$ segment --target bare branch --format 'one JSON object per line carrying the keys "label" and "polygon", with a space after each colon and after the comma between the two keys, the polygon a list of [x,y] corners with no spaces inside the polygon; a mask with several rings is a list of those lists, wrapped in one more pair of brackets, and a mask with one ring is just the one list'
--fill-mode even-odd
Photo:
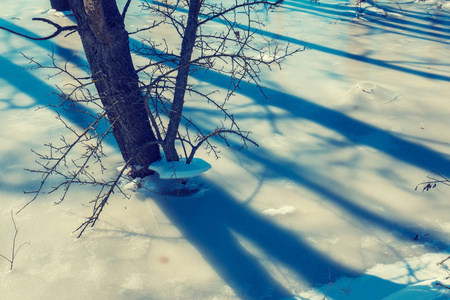
{"label": "bare branch", "polygon": [[434,284],[437,286],[440,286],[446,288],[446,289],[450,289],[450,287],[441,283],[438,282]]}
{"label": "bare branch", "polygon": [[441,174],[437,173],[439,172],[432,171],[440,178],[436,178],[432,176],[428,176],[428,179],[430,180],[421,183],[416,186],[415,189],[416,190],[420,187],[422,186],[422,192],[427,191],[434,188],[439,184],[443,184],[449,186],[450,186],[450,179]]}
{"label": "bare branch", "polygon": [[34,18],[31,20],[37,21],[41,21],[49,24],[55,27],[56,31],[52,34],[48,36],[44,37],[40,37],[38,38],[25,35],[4,27],[0,25],[0,29],[2,29],[14,34],[33,40],[47,40],[57,36],[58,35],[64,31],[75,31],[79,28],[76,26],[61,26],[57,24],[52,21],[42,18]]}
{"label": "bare branch", "polygon": [[265,5],[269,5],[273,7],[280,5],[284,0],[279,0],[275,2],[267,1],[268,0],[264,0],[260,1],[246,2],[244,3],[235,5],[227,9],[225,9],[221,11],[220,12],[207,17],[199,23],[199,25],[203,25],[205,23],[220,17],[230,12],[233,12],[240,8],[242,8],[252,6]]}
{"label": "bare branch", "polygon": [[188,165],[192,160],[198,148],[206,141],[210,138],[214,136],[218,136],[225,140],[227,138],[223,135],[227,133],[228,133],[237,135],[243,139],[245,141],[247,141],[258,147],[260,146],[257,143],[250,139],[248,137],[249,132],[246,134],[240,131],[231,130],[227,129],[217,129],[205,136],[194,146],[193,147],[190,155],[186,161]]}
{"label": "bare branch", "polygon": [[122,18],[125,19],[126,14],[128,10],[129,6],[131,2],[131,0],[127,0],[127,1],[124,7],[122,14]]}
{"label": "bare branch", "polygon": [[127,169],[134,157],[146,148],[152,145],[157,144],[161,144],[163,141],[152,141],[142,146],[139,150],[135,152],[125,164],[122,168],[119,173],[114,180],[107,184],[104,185],[108,187],[108,189],[103,195],[101,190],[97,198],[93,201],[94,205],[92,215],[73,232],[79,231],[77,238],[80,238],[84,232],[88,227],[93,227],[98,220],[106,204],[116,188],[121,189],[118,185],[119,181],[123,176],[124,173]]}
{"label": "bare branch", "polygon": [[[170,48],[164,37],[155,41],[154,36],[143,40],[142,46],[134,46],[133,52],[149,58],[148,63],[136,69],[141,77],[137,83],[139,96],[135,101],[143,101],[156,140],[134,148],[126,154],[125,165],[114,178],[102,179],[90,172],[89,165],[98,163],[102,173],[105,168],[102,163],[102,145],[117,120],[121,121],[126,114],[122,112],[111,117],[112,122],[105,133],[97,133],[100,120],[106,120],[106,112],[119,105],[123,99],[110,92],[105,106],[97,100],[104,100],[105,95],[91,94],[89,87],[94,83],[99,86],[99,80],[116,80],[120,75],[114,74],[115,78],[104,78],[88,72],[88,77],[76,76],[68,69],[68,60],[64,66],[59,66],[51,54],[52,64],[47,67],[24,55],[30,62],[33,68],[48,68],[56,70],[53,76],[64,74],[69,76],[70,82],[58,90],[62,105],[72,106],[79,102],[83,104],[94,103],[102,111],[98,114],[88,113],[95,120],[85,129],[80,131],[57,115],[57,117],[75,137],[71,139],[61,138],[59,143],[45,145],[49,151],[47,155],[37,153],[39,170],[29,170],[42,175],[40,186],[32,192],[34,196],[19,212],[36,199],[51,176],[56,176],[59,180],[50,189],[49,193],[59,191],[62,195],[55,205],[64,200],[73,185],[87,185],[96,187],[98,192],[91,202],[93,213],[75,230],[80,238],[88,227],[93,227],[113,194],[117,192],[127,197],[119,182],[138,176],[140,170],[132,164],[133,159],[147,147],[160,145],[168,160],[178,160],[177,148],[182,148],[187,164],[191,162],[200,147],[204,147],[208,153],[219,157],[220,152],[212,142],[212,137],[218,137],[230,146],[229,136],[236,136],[241,140],[242,148],[258,144],[249,137],[250,132],[241,129],[234,115],[224,107],[238,91],[242,82],[251,82],[265,97],[260,75],[263,67],[279,67],[283,59],[305,48],[293,48],[287,43],[269,39],[260,34],[263,23],[253,14],[258,14],[257,6],[277,7],[283,1],[248,0],[241,4],[236,1],[226,7],[221,2],[208,4],[203,1],[161,0],[150,3],[145,2],[141,5],[152,13],[153,24],[133,32],[142,34],[159,26],[171,26],[181,39],[180,47]],[[183,110],[184,103],[189,100],[188,96],[200,99],[219,112],[217,124],[204,129]],[[227,78],[222,87],[209,89],[207,85],[201,86],[188,78],[198,70],[210,70]],[[76,26],[62,27],[48,20],[36,18],[55,27],[56,32],[45,39],[53,37],[66,30],[76,30]],[[209,21],[220,19],[221,30],[215,26],[211,28],[206,25]],[[131,2],[127,0],[121,16],[125,18]],[[130,158],[127,154],[136,150]]]}
{"label": "bare branch", "polygon": [[[56,163],[50,167],[44,166],[45,170],[43,173],[43,178],[41,181],[40,185],[36,191],[28,192],[23,193],[33,193],[36,195],[32,199],[25,204],[16,214],[20,213],[21,211],[34,201],[38,197],[42,190],[49,177],[56,172],[57,174],[57,169],[60,164],[65,162],[66,157],[71,151],[80,141],[84,137],[92,130],[96,128],[101,119],[106,115],[105,111],[100,117],[96,119],[93,123],[80,134],[77,134],[77,139],[68,146],[63,153],[61,157],[55,159],[51,155],[50,158],[52,160],[56,160]],[[46,158],[48,157],[41,156],[41,158]],[[53,148],[50,144],[50,148],[53,149]],[[25,169],[31,171],[33,170]]]}
{"label": "bare branch", "polygon": [[450,259],[450,256],[447,257],[439,262],[438,261],[437,265],[441,265],[445,262]]}

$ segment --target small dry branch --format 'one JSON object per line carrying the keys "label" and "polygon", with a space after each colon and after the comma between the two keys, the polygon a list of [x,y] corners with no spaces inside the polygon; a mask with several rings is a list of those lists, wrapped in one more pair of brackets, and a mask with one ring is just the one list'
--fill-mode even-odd
{"label": "small dry branch", "polygon": [[93,203],[93,210],[91,216],[86,219],[74,232],[78,232],[77,238],[80,238],[84,232],[88,227],[93,227],[99,219],[100,215],[107,204],[109,199],[114,193],[117,188],[122,194],[126,196],[120,188],[119,185],[119,180],[125,176],[126,171],[130,165],[130,163],[134,158],[137,155],[146,148],[156,143],[162,143],[159,141],[152,141],[144,145],[130,157],[118,174],[114,179],[107,183],[105,183],[104,188],[106,188],[106,192],[103,192],[103,187],[97,196],[91,203]]}
{"label": "small dry branch", "polygon": [[437,265],[441,265],[445,262],[450,259],[450,256],[448,256],[448,257],[444,259],[438,263],[437,264]]}
{"label": "small dry branch", "polygon": [[329,282],[326,290],[322,299],[322,300],[326,300],[329,291],[332,286],[336,287],[338,290],[347,295],[351,294],[350,293],[350,288],[351,284],[346,288],[344,289],[336,285],[336,282],[334,278],[336,277],[336,274],[331,275],[331,268],[329,271]]}
{"label": "small dry branch", "polygon": [[450,290],[450,287],[441,283],[438,282],[434,285],[439,286],[440,286]]}
{"label": "small dry branch", "polygon": [[1,254],[0,253],[0,257],[4,258],[6,260],[10,263],[10,270],[12,270],[14,265],[15,259],[16,258],[18,253],[23,246],[26,245],[30,245],[30,242],[26,242],[22,244],[18,247],[16,247],[17,235],[18,237],[19,230],[14,219],[14,214],[12,210],[11,211],[11,217],[15,232],[13,238],[12,242],[11,257],[9,258]]}
{"label": "small dry branch", "polygon": [[422,188],[422,192],[431,190],[431,189],[435,188],[439,184],[443,184],[449,186],[450,186],[450,179],[449,179],[443,175],[437,172],[433,171],[437,176],[438,177],[432,176],[426,176],[429,180],[421,183],[416,186],[415,190],[417,190],[421,187]]}

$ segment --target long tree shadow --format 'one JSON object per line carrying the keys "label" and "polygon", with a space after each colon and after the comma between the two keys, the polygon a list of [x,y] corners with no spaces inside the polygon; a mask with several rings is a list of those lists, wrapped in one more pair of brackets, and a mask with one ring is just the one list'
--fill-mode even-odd
{"label": "long tree shadow", "polygon": [[[264,90],[273,99],[267,100],[258,95],[256,86],[248,84],[240,88],[239,93],[249,97],[262,106],[269,104],[286,110],[295,118],[309,120],[335,131],[355,144],[366,145],[378,150],[399,160],[424,169],[428,171],[436,171],[446,176],[450,175],[449,161],[447,156],[434,151],[422,145],[405,140],[388,132],[354,119],[341,113],[301,98],[268,88]],[[4,58],[0,58],[3,67],[0,76],[18,89],[34,97],[36,93],[36,85],[52,92],[53,88],[43,83],[41,79],[35,77],[25,70],[19,68]],[[212,71],[194,73],[193,77],[222,88],[227,88],[228,76]],[[69,110],[62,110],[61,113],[73,123],[82,126],[86,126],[89,120],[84,118],[85,115]],[[48,98],[39,98],[40,103],[47,104]],[[51,42],[45,42],[43,48],[51,48]],[[270,161],[266,158],[252,158],[259,161]],[[239,118],[245,118],[246,114],[240,114]],[[363,138],[369,135],[377,138]],[[81,59],[77,58],[79,63],[84,64]],[[317,186],[317,191],[324,190]],[[133,39],[131,43],[139,43]],[[288,174],[287,178],[294,176]],[[310,186],[316,186],[309,182]],[[85,109],[80,106],[80,110]],[[275,166],[273,168],[281,169]]]}
{"label": "long tree shadow", "polygon": [[[320,105],[311,101],[270,88],[263,89],[270,99],[266,99],[260,95],[255,85],[247,84],[241,87],[239,93],[251,99],[257,104],[262,106],[269,105],[280,108],[296,119],[308,120],[318,124],[336,132],[356,145],[365,145],[382,152],[398,160],[423,169],[427,171],[436,171],[446,176],[450,176],[450,161],[448,155],[437,152],[425,146],[404,139],[391,133],[348,116],[342,113]],[[196,78],[222,88],[226,89],[229,78],[226,76],[209,70],[205,72],[198,72],[193,75]],[[255,117],[250,113],[242,113],[235,116],[238,118]],[[195,111],[195,108],[189,108]]]}
{"label": "long tree shadow", "polygon": [[[7,107],[12,108],[26,109],[37,106],[41,107],[48,106],[63,117],[65,119],[82,128],[86,128],[91,125],[97,112],[81,103],[73,102],[62,102],[58,95],[61,93],[56,87],[45,83],[44,78],[39,78],[33,74],[33,70],[29,70],[12,62],[4,57],[0,56],[0,79],[4,80],[21,92],[27,95],[35,101],[25,106],[17,106],[10,100]],[[34,41],[35,44],[42,48],[50,54],[55,54],[56,64],[60,58],[62,64],[68,62],[72,63],[81,68],[86,69],[88,65],[86,59],[75,51],[64,47],[50,40]],[[26,29],[4,19],[0,19],[0,24],[5,27],[29,36],[35,36],[34,33]],[[97,128],[99,134],[106,132],[109,126],[105,122],[100,122]],[[116,146],[116,142],[109,138],[106,142]],[[46,63],[40,62],[44,65]],[[5,101],[11,99],[4,99]]]}
{"label": "long tree shadow", "polygon": [[[280,178],[287,179],[317,194],[326,207],[328,203],[338,207],[340,211],[357,220],[358,224],[365,224],[360,228],[379,228],[384,231],[393,233],[398,239],[406,241],[412,241],[416,235],[424,230],[417,225],[415,220],[399,222],[399,220],[390,218],[373,212],[366,207],[357,203],[356,199],[364,199],[364,203],[377,203],[378,200],[362,194],[354,188],[350,193],[343,183],[323,175],[310,168],[302,167],[297,164],[293,161],[278,156],[274,153],[261,149],[254,151],[244,151],[239,154],[254,164],[263,164],[268,170],[265,174],[265,180],[279,180]],[[425,229],[429,233],[426,240],[434,242],[434,246],[440,249],[444,249],[449,246],[449,240],[443,241],[435,235],[431,229]]]}
{"label": "long tree shadow", "polygon": [[[8,98],[0,99],[5,109],[11,110],[29,109],[48,106],[52,110],[75,127],[88,128],[92,123],[97,112],[81,104],[75,103],[62,102],[58,95],[60,92],[56,87],[48,84],[44,79],[37,76],[37,73],[26,69],[12,62],[4,56],[0,56],[0,79],[15,89]],[[34,42],[50,54],[54,52],[55,56],[61,58],[65,61],[69,59],[74,63],[78,65],[83,66],[87,64],[85,59],[76,54],[73,50],[62,47],[51,41]],[[10,181],[8,183],[0,182],[0,189],[5,191],[30,190],[34,190],[39,184],[38,178],[36,181],[27,182],[17,181],[14,183]],[[6,20],[0,19],[0,25],[28,35],[33,35],[33,33]],[[3,161],[8,162],[13,162],[20,158],[20,154],[27,155],[27,153],[18,152],[10,153],[3,153]],[[105,132],[110,128],[105,122],[100,122],[96,129],[99,135]],[[105,139],[104,142],[113,147],[118,147],[114,139]],[[30,99],[26,101],[22,100],[26,97]],[[42,145],[33,145],[37,147]],[[61,123],[61,127],[65,126]]]}
{"label": "long tree shadow", "polygon": [[[197,248],[216,271],[234,290],[242,299],[278,299],[292,296],[291,292],[274,279],[256,258],[254,254],[246,250],[239,240],[240,235],[255,245],[270,258],[294,271],[307,283],[312,284],[329,282],[329,271],[340,271],[339,275],[358,275],[353,270],[346,268],[326,255],[317,251],[296,235],[269,221],[235,199],[224,190],[215,186],[207,195],[212,197],[193,197],[188,200],[181,198],[172,198],[168,201],[155,197],[158,205],[183,234],[185,238]],[[296,118],[309,120],[331,129],[344,136],[355,144],[365,144],[409,164],[429,170],[436,170],[448,176],[450,171],[448,157],[418,144],[407,141],[375,127],[304,99],[272,89],[265,89],[272,98],[270,104],[289,111]],[[391,222],[356,205],[344,197],[296,172],[287,166],[290,163],[277,158],[277,162],[273,162],[273,155],[262,152],[245,154],[255,162],[266,164],[276,175],[290,178],[314,191],[331,202],[336,204],[361,220],[366,220],[386,230],[393,228],[406,238],[410,238],[413,233],[407,226],[397,225],[395,228]],[[0,76],[18,89],[36,99],[36,91],[33,87],[39,86],[50,91],[55,90],[40,79],[21,69],[4,58],[0,58],[2,69]],[[226,89],[229,78],[215,72],[195,73],[195,78]],[[256,95],[256,87],[248,84],[238,91],[261,105],[266,105],[267,101]],[[74,124],[85,126],[88,120],[79,117],[84,115],[64,110],[60,112]],[[376,133],[377,139],[361,139],[364,135]],[[37,97],[38,101],[44,105],[48,103],[48,98]],[[400,287],[393,283],[386,283],[394,290]],[[322,49],[336,55],[332,49]],[[359,56],[354,59],[366,60]],[[343,52],[337,55],[349,55]]]}
{"label": "long tree shadow", "polygon": [[[443,40],[432,40],[438,42],[449,43],[445,41],[450,37],[448,31],[445,27],[438,27],[434,25],[438,24],[445,25],[449,23],[450,19],[446,21],[436,19],[425,12],[416,12],[408,10],[408,4],[402,5],[395,3],[383,3],[379,5],[373,3],[375,7],[380,8],[389,13],[405,16],[408,19],[402,18],[385,16],[378,13],[372,13],[369,9],[363,14],[371,19],[367,22],[369,27],[371,23],[382,24],[385,28],[400,29],[402,33],[410,33],[410,35],[416,34],[415,37],[428,40],[432,37],[439,38]],[[283,6],[288,9],[303,13],[314,14],[321,16],[328,16],[329,18],[344,17],[350,20],[354,18],[360,9],[359,5],[351,5],[348,3],[344,5],[342,3],[338,4],[322,3],[319,5],[314,5],[307,1],[286,1]],[[423,21],[428,22],[432,24],[423,23]]]}
{"label": "long tree shadow", "polygon": [[[274,89],[266,88],[266,92],[272,99],[266,100],[259,96],[256,87],[250,83],[240,88],[239,93],[249,97],[262,106],[269,104],[290,112],[293,117],[312,121],[323,126],[335,131],[349,140],[356,144],[369,146],[406,163],[431,171],[436,171],[449,177],[450,173],[448,157],[419,144],[408,141],[385,131],[352,118],[341,113],[301,98],[278,91]],[[53,87],[44,84],[42,80],[34,76],[27,71],[19,68],[4,58],[0,58],[2,66],[0,77],[7,81],[18,89],[36,98],[36,87],[50,91],[55,91]],[[219,87],[226,88],[229,80],[228,76],[209,70],[205,72],[195,72],[193,77]],[[61,113],[73,123],[84,127],[89,123],[84,114],[70,110],[61,110]],[[47,50],[51,51],[53,43],[45,41],[39,44]],[[73,52],[62,49],[56,52],[63,57],[67,56]],[[277,35],[276,37],[300,44],[303,41],[296,41],[290,38]],[[39,104],[48,104],[48,98],[38,97]],[[81,65],[85,65],[85,60],[76,55],[77,62]],[[3,20],[8,26],[12,26],[14,30],[20,31],[14,24]],[[377,137],[372,139],[361,138],[370,135]],[[358,56],[361,61],[366,61],[366,57]],[[275,34],[268,32],[262,32],[268,36]],[[131,40],[132,44],[141,43],[135,40]],[[329,52],[333,54],[333,50],[324,50]],[[440,77],[434,79],[443,80],[444,78]],[[341,55],[349,56],[348,52]],[[87,108],[80,107],[80,111]],[[245,118],[243,114],[239,116]],[[26,35],[30,33],[25,31]]]}
{"label": "long tree shadow", "polygon": [[[450,81],[450,76],[415,69],[399,65],[392,61],[374,58],[365,55],[355,54],[335,48],[310,42],[296,38],[283,35],[265,29],[249,27],[243,24],[237,24],[239,28],[245,31],[248,30],[264,37],[286,42],[313,50],[365,63],[369,65],[386,68],[426,78],[443,81]],[[384,26],[384,28],[400,29],[402,31],[394,33],[401,35],[409,35],[412,37],[429,40],[431,36],[442,40],[437,40],[433,39],[432,41],[448,44],[447,40],[450,36],[445,28],[437,28],[431,25],[429,26],[410,21],[397,20],[393,18],[386,19],[376,18],[372,22]],[[289,5],[294,6],[298,5],[302,8],[298,12],[318,12],[336,16],[343,13],[347,14],[354,9],[348,6],[332,5],[334,4],[316,6],[308,2],[308,4],[289,1]],[[130,43],[135,46],[142,44],[138,41],[130,38]],[[213,19],[213,22],[224,24],[224,21]],[[361,25],[370,28],[374,27],[369,23]],[[176,9],[181,12],[186,12],[186,10],[178,7]],[[425,30],[414,28],[419,26],[425,27]]]}
{"label": "long tree shadow", "polygon": [[61,105],[61,102],[57,95],[60,92],[55,88],[45,83],[42,79],[35,76],[28,70],[26,70],[11,62],[11,61],[0,56],[0,79],[2,79],[22,93],[27,95],[34,100],[34,102],[26,105],[17,105],[10,99],[2,99],[8,103],[8,108],[17,109],[27,109],[38,106],[50,106],[53,108],[66,119],[73,123],[84,128],[90,125],[93,121],[89,114],[94,115],[95,112],[84,106],[73,103],[70,105]]}
{"label": "long tree shadow", "polygon": [[[254,253],[250,253],[241,243],[240,238],[244,238],[249,241],[265,254],[274,263],[283,265],[298,275],[304,283],[303,288],[333,281],[336,277],[330,278],[330,274],[336,274],[337,277],[345,275],[350,276],[359,275],[354,270],[347,268],[311,247],[299,237],[256,213],[246,206],[232,198],[226,191],[216,186],[212,190],[208,191],[207,196],[184,198],[171,198],[167,200],[153,195],[149,195],[189,242],[199,250],[208,262],[227,284],[231,286],[238,296],[244,299],[282,299],[292,295],[288,288],[281,285],[262,265],[256,258]],[[395,290],[399,285],[385,281],[385,285]]]}
{"label": "long tree shadow", "polygon": [[[171,221],[182,233],[184,237],[198,249],[221,277],[244,299],[279,299],[289,294],[272,276],[268,271],[263,269],[252,254],[240,245],[238,237],[242,237],[254,244],[271,259],[290,268],[309,284],[327,283],[330,270],[340,270],[339,276],[356,274],[351,270],[344,267],[330,257],[313,249],[309,244],[297,235],[272,223],[250,208],[244,203],[237,201],[222,188],[216,187],[201,197],[185,198],[155,199],[158,205]],[[262,149],[252,151],[244,151],[239,155],[252,164],[262,164],[269,169],[260,180],[273,180],[286,178],[306,188],[319,196],[325,207],[329,204],[338,207],[339,211],[354,221],[360,229],[371,231],[375,228],[395,235],[395,239],[412,242],[417,232],[431,232],[426,240],[414,242],[422,245],[438,241],[434,246],[444,249],[448,246],[448,242],[442,242],[427,228],[418,228],[413,221],[401,221],[378,214],[353,201],[362,198],[371,204],[371,198],[351,190],[351,196],[342,194],[343,188],[338,181],[333,182],[312,170],[301,166]],[[400,289],[400,285],[376,277],[369,280],[382,281],[385,288],[394,291]],[[380,299],[369,295],[363,299]],[[409,276],[414,277],[414,270]],[[268,296],[267,288],[272,294]],[[414,145],[413,152],[417,150]]]}

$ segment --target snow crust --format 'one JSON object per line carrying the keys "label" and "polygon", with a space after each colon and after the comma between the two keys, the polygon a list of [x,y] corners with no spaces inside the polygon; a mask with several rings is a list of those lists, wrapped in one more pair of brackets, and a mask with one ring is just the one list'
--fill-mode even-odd
{"label": "snow crust", "polygon": [[271,216],[282,215],[290,214],[295,212],[296,210],[296,208],[292,206],[283,206],[283,207],[276,209],[270,208],[272,209],[267,209],[262,212],[263,214]]}
{"label": "snow crust", "polygon": [[168,162],[163,159],[159,161],[154,163],[148,167],[151,170],[153,170],[158,173],[161,179],[175,179],[190,178],[199,176],[210,169],[211,165],[207,162],[200,158],[193,158],[190,164],[186,164],[186,158],[182,157],[180,161]]}

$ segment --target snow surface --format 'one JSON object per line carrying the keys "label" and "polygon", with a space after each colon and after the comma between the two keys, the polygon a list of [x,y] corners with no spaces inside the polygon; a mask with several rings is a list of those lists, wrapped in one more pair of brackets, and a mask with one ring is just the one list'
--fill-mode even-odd
{"label": "snow surface", "polygon": [[[450,134],[448,129],[450,89],[450,1],[371,0],[359,5],[355,0],[287,1],[283,7],[261,18],[269,24],[261,31],[266,38],[306,47],[305,51],[286,60],[281,70],[263,71],[261,81],[270,99],[265,99],[251,83],[242,86],[228,104],[228,110],[261,147],[241,150],[221,144],[221,159],[216,160],[199,150],[199,158],[212,164],[212,169],[182,187],[176,180],[148,178],[141,182],[124,183],[129,199],[117,192],[110,200],[95,228],[86,232],[80,240],[71,234],[90,214],[94,190],[86,187],[75,188],[61,205],[54,205],[60,195],[44,194],[14,218],[19,230],[17,246],[27,242],[18,253],[11,272],[7,261],[0,257],[0,300],[33,299],[308,299],[449,299],[448,290],[437,283],[449,286],[447,266],[436,264],[449,256],[450,230],[448,188],[440,186],[429,192],[414,191],[414,187],[434,171],[450,177]],[[67,132],[51,108],[35,109],[57,101],[55,84],[64,89],[69,78],[48,76],[54,74],[48,69],[32,70],[21,52],[43,64],[51,64],[50,53],[61,62],[72,56],[68,67],[76,71],[86,63],[77,34],[37,43],[0,30],[0,199],[0,254],[10,256],[14,231],[10,212],[19,210],[32,196],[22,192],[35,190],[40,184],[40,175],[23,170],[34,167],[36,158],[29,149],[45,152],[44,143],[56,142]],[[42,35],[53,30],[46,23],[30,21],[34,17],[46,17],[62,25],[72,25],[72,17],[50,11],[48,0],[2,0],[0,25],[28,34]],[[200,127],[213,128],[223,119],[220,112],[192,96],[186,103],[187,111]],[[198,72],[191,82],[221,92],[228,87],[227,78],[215,72]],[[131,30],[149,25],[154,20],[139,9],[139,1],[132,1],[127,14],[127,26]],[[117,173],[116,167],[123,163],[114,142],[109,140],[105,146],[105,179]],[[59,111],[71,126],[85,126],[89,120],[75,112]],[[169,45],[176,45],[176,33],[162,30],[154,38],[166,38]],[[146,64],[146,58],[135,56],[136,65]],[[139,37],[134,34],[130,43],[139,43]],[[99,176],[98,166],[92,165],[92,171]],[[50,182],[47,190],[59,182]],[[119,0],[121,9],[126,1]]]}
{"label": "snow surface", "polygon": [[296,208],[292,206],[283,206],[283,207],[276,209],[272,209],[274,208],[267,209],[262,212],[263,214],[271,216],[282,215],[290,214],[295,212],[296,210]]}
{"label": "snow surface", "polygon": [[163,159],[149,166],[149,169],[156,171],[161,179],[182,179],[195,177],[200,175],[210,169],[211,165],[207,162],[200,158],[193,158],[190,164],[186,164],[186,158],[182,157],[181,156],[180,161],[168,162]]}

